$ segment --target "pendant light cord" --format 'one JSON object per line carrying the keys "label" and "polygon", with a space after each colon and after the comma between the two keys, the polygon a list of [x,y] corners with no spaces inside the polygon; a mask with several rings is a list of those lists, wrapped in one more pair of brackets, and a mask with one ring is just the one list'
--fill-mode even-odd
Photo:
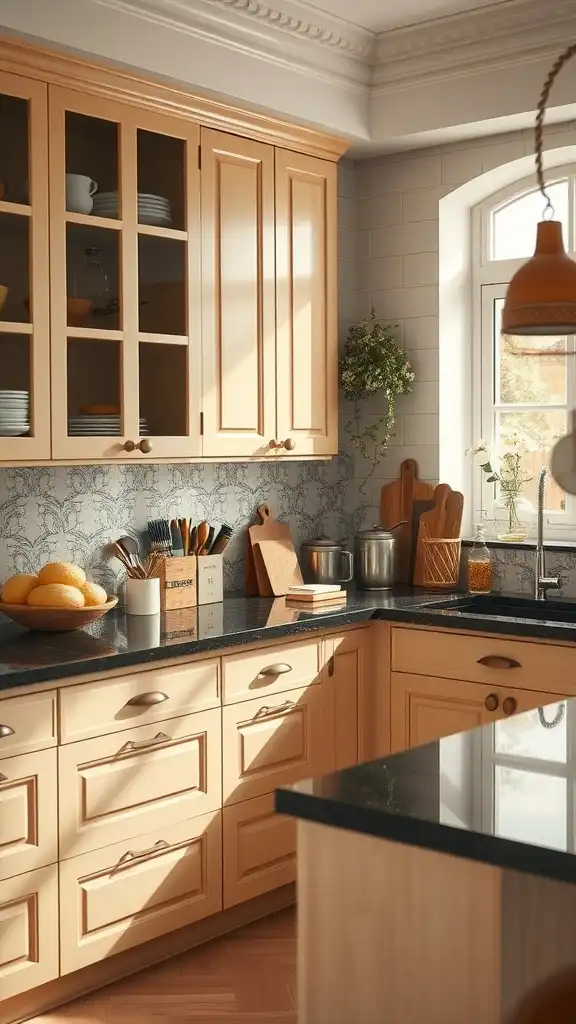
{"label": "pendant light cord", "polygon": [[543,165],[543,133],[545,113],[551,89],[559,73],[563,67],[576,53],[576,42],[565,50],[557,59],[553,65],[544,83],[539,101],[535,125],[535,148],[536,170],[539,189],[546,201],[545,213],[550,210],[553,214],[553,207],[545,185]]}

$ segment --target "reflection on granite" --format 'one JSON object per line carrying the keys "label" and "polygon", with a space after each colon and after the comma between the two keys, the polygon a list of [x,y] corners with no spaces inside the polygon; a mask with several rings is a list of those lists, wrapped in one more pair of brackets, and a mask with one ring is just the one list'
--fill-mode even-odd
{"label": "reflection on granite", "polygon": [[85,629],[64,633],[29,632],[0,616],[0,689],[31,683],[47,682],[75,675],[113,670],[125,666],[151,663],[174,657],[216,651],[225,647],[296,635],[319,629],[333,629],[378,619],[444,628],[474,630],[489,633],[562,639],[576,643],[576,624],[529,620],[517,615],[493,618],[472,610],[456,610],[434,607],[452,601],[449,595],[403,586],[382,592],[348,591],[346,603],[315,611],[290,607],[284,599],[227,597],[222,603],[175,611],[159,616],[127,616],[122,609],[117,609]]}
{"label": "reflection on granite", "polygon": [[[500,728],[515,731],[517,762],[508,745],[506,754],[495,754],[494,732],[499,726],[490,725],[316,779],[304,781],[276,791],[276,810],[294,817],[502,867],[576,883],[576,857],[574,852],[572,808],[576,791],[576,779],[567,754],[576,737],[570,735],[573,721],[576,729],[576,698],[566,701],[565,717],[555,715],[559,705],[543,710],[548,722],[560,718],[556,729],[542,728],[537,709],[502,722]],[[540,738],[527,764],[526,735]],[[550,798],[550,779],[557,783],[557,798]]]}

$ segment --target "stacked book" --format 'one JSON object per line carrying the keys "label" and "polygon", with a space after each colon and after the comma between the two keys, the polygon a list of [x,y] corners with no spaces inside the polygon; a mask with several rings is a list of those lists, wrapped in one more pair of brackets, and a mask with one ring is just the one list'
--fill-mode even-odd
{"label": "stacked book", "polygon": [[346,602],[346,591],[342,589],[340,585],[303,584],[290,586],[285,598],[291,606],[298,605],[303,608],[312,609],[336,606]]}

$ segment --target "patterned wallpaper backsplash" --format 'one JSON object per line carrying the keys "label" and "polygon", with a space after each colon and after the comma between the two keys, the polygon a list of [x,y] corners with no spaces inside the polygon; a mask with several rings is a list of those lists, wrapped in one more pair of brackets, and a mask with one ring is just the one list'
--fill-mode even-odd
{"label": "patterned wallpaper backsplash", "polygon": [[[494,571],[494,589],[502,592],[524,594],[529,597],[533,595],[535,554],[533,549],[511,548],[507,549],[499,547],[491,549]],[[548,549],[545,558],[545,567],[547,575],[561,578],[561,590],[550,592],[550,599],[559,596],[576,600],[576,546],[574,551]]]}
{"label": "patterned wallpaper backsplash", "polygon": [[121,565],[105,551],[109,542],[124,534],[140,535],[149,518],[191,516],[198,522],[206,518],[211,524],[230,523],[236,531],[225,556],[225,588],[229,591],[243,587],[245,528],[260,503],[268,502],[274,515],[290,523],[295,544],[324,531],[337,538],[354,535],[363,512],[353,492],[353,463],[351,457],[344,454],[330,462],[254,463],[152,465],[86,466],[0,470],[0,581],[13,573],[37,571],[46,561],[61,559],[73,561],[84,567],[90,577],[104,585],[109,592],[118,592],[124,575]]}

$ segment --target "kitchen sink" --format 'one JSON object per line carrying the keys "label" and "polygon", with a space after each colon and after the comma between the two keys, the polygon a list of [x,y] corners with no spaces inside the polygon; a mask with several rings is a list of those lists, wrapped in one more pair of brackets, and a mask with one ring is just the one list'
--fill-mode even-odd
{"label": "kitchen sink", "polygon": [[576,622],[576,602],[565,600],[537,600],[530,598],[494,595],[468,595],[438,602],[423,604],[427,609],[492,617],[509,617],[570,624]]}

